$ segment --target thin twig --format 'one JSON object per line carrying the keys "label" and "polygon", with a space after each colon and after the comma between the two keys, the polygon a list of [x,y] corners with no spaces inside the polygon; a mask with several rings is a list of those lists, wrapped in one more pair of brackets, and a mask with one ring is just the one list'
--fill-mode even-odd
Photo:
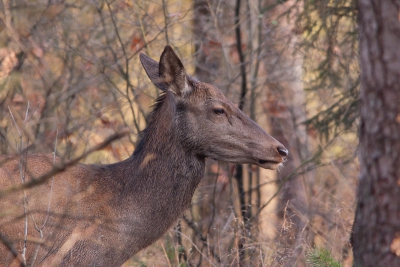
{"label": "thin twig", "polygon": [[4,235],[0,232],[0,239],[1,243],[7,247],[12,254],[19,262],[21,267],[26,267],[26,265],[20,254],[18,252],[13,245],[13,243],[12,241],[8,239],[8,237]]}
{"label": "thin twig", "polygon": [[216,265],[212,263],[210,259],[205,256],[207,255],[204,255],[201,251],[193,242],[189,237],[182,233],[181,234],[182,236],[186,238],[199,253],[210,263],[210,265],[217,267]]}
{"label": "thin twig", "polygon": [[[298,170],[302,168],[309,163],[314,161],[320,156],[323,151],[323,150],[321,147],[312,157],[307,160],[303,162],[294,170],[283,179],[277,190],[274,194],[268,201],[261,206],[255,215],[251,218],[250,217],[250,221],[252,221],[257,218],[257,217],[260,213],[278,194],[282,189],[285,183],[291,179],[296,176]],[[332,141],[328,143],[325,147],[328,147],[333,141],[332,139]]]}
{"label": "thin twig", "polygon": [[[48,204],[46,214],[46,216],[41,226],[39,228],[38,226],[35,219],[33,214],[31,213],[30,212],[33,221],[35,229],[39,232],[40,236],[40,240],[43,240],[43,230],[48,220],[50,214],[50,210],[54,181],[54,175],[52,178],[50,189]],[[38,243],[35,249],[30,266],[33,267],[37,257],[40,247],[41,243]],[[57,147],[58,135],[58,128],[56,131],[56,135],[54,147],[53,156],[53,165],[55,164]]]}
{"label": "thin twig", "polygon": [[172,267],[167,253],[164,246],[162,242],[160,240],[160,243],[164,253],[164,255],[167,261],[169,267]]}
{"label": "thin twig", "polygon": [[169,45],[170,44],[168,34],[168,22],[167,7],[167,3],[166,5],[165,0],[162,0],[163,10],[164,17],[165,29],[165,36],[167,45]]}
{"label": "thin twig", "polygon": [[[197,228],[194,222],[190,220],[184,215],[182,217],[185,221],[188,226],[194,231],[196,235],[203,244],[204,245],[207,247],[211,246],[207,243],[207,239],[204,237],[203,237],[201,233]],[[212,245],[211,247],[211,255],[216,259],[218,263],[221,263],[221,260],[219,255],[214,251],[214,247]],[[202,254],[201,251],[200,253]],[[197,250],[197,247],[196,248]]]}
{"label": "thin twig", "polygon": [[13,114],[9,106],[7,106],[10,113],[10,115],[18,132],[18,135],[21,137],[22,136],[18,126],[15,119]]}

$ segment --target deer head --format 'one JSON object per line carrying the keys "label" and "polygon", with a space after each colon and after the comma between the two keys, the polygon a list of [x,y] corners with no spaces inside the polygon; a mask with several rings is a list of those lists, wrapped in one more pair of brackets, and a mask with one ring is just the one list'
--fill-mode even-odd
{"label": "deer head", "polygon": [[254,164],[267,169],[275,169],[286,160],[289,151],[279,142],[269,135],[230,101],[223,94],[219,89],[212,85],[201,82],[187,75],[182,63],[170,46],[166,46],[161,56],[159,63],[144,54],[140,54],[140,60],[151,81],[169,97],[175,113],[176,133],[183,146],[200,157],[207,157],[217,160],[235,163],[247,163]]}

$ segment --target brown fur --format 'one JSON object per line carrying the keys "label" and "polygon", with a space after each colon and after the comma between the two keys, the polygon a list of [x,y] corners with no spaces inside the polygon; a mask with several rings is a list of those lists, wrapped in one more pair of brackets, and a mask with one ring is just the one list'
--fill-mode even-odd
{"label": "brown fur", "polygon": [[[253,163],[265,168],[275,169],[285,160],[287,152],[281,144],[267,134],[222,94],[220,90],[211,85],[202,83],[186,75],[182,64],[171,48],[167,46],[160,59],[160,64],[142,54],[141,61],[151,80],[164,92],[157,102],[149,120],[148,126],[142,134],[141,140],[132,156],[124,161],[109,165],[90,165],[78,164],[50,179],[46,184],[13,194],[0,201],[0,233],[12,241],[15,248],[21,253],[24,239],[24,220],[28,219],[26,262],[35,266],[119,266],[135,253],[149,245],[162,236],[189,205],[195,189],[204,175],[206,157],[237,163]],[[26,157],[26,174],[37,178],[52,169],[53,160],[51,156],[34,154]],[[6,163],[0,167],[0,181],[3,188],[20,183],[19,158],[15,156],[7,158]],[[7,266],[16,261],[6,247],[0,244],[0,264]],[[24,192],[27,196],[26,215],[24,215]],[[6,157],[0,157],[1,162],[5,161]]]}

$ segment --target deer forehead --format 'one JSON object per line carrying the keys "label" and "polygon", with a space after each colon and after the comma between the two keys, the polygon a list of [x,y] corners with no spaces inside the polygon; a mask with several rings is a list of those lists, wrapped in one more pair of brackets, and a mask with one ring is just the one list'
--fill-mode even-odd
{"label": "deer forehead", "polygon": [[193,85],[194,89],[191,95],[191,100],[194,102],[199,102],[197,103],[206,102],[213,102],[218,103],[218,102],[224,105],[230,106],[231,108],[234,106],[232,102],[228,99],[225,96],[220,89],[210,84],[199,82],[195,82]]}

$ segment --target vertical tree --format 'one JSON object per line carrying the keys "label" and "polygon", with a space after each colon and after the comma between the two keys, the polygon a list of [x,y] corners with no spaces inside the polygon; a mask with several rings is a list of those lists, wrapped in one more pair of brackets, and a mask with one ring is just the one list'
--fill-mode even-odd
{"label": "vertical tree", "polygon": [[400,41],[400,24],[399,19],[400,0],[359,0],[360,43],[361,87],[361,115],[360,138],[360,169],[357,210],[352,236],[355,266],[400,266],[400,154],[400,107],[399,103],[400,81],[400,57],[399,53]]}
{"label": "vertical tree", "polygon": [[195,69],[195,74],[198,79],[205,82],[211,82],[210,78],[213,71],[217,71],[211,66],[207,64],[208,56],[206,52],[209,48],[208,47],[209,42],[208,37],[208,32],[210,27],[211,15],[210,11],[209,4],[212,5],[212,2],[204,0],[194,0],[193,9],[193,36],[196,56]]}
{"label": "vertical tree", "polygon": [[310,159],[312,148],[310,139],[303,123],[307,119],[306,108],[306,93],[303,87],[303,59],[299,44],[302,38],[297,29],[299,23],[298,16],[302,9],[302,1],[295,0],[282,2],[268,1],[264,13],[268,27],[266,42],[268,48],[268,58],[274,64],[266,64],[265,68],[269,75],[267,80],[268,90],[267,106],[271,120],[271,134],[281,142],[290,150],[290,156],[283,169],[278,174],[277,184],[279,192],[277,202],[278,233],[276,237],[276,244],[279,244],[277,260],[284,266],[305,266],[304,254],[304,244],[311,240],[313,235],[306,226],[310,218],[310,208],[311,204],[307,196],[310,192],[309,188],[315,179],[313,172],[307,171],[305,167],[301,167],[302,163]]}

